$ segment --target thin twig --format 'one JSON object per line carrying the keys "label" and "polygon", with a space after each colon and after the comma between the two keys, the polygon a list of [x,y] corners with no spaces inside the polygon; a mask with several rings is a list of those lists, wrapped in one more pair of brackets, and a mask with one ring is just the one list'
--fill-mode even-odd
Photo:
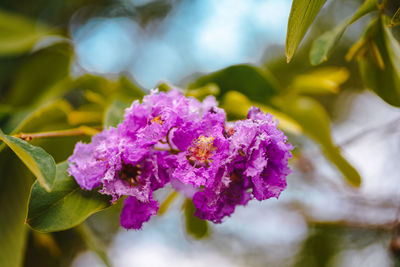
{"label": "thin twig", "polygon": [[82,126],[80,127],[71,129],[54,131],[45,132],[31,133],[19,133],[12,136],[22,139],[26,141],[30,141],[34,139],[45,138],[63,137],[72,136],[78,136],[85,135],[92,136],[98,133],[100,131],[96,128],[92,128],[87,126]]}

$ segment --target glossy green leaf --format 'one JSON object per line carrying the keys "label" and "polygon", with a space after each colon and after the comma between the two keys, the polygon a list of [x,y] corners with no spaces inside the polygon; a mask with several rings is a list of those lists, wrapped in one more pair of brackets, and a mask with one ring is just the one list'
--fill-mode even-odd
{"label": "glossy green leaf", "polygon": [[44,25],[17,14],[10,13],[4,10],[0,10],[0,55],[14,55],[27,52],[32,48],[39,39],[51,33],[50,29]]}
{"label": "glossy green leaf", "polygon": [[391,25],[392,26],[396,26],[400,25],[400,6],[393,16],[391,20],[390,26]]}
{"label": "glossy green leaf", "polygon": [[47,191],[51,191],[55,180],[56,172],[56,166],[53,158],[46,151],[39,147],[36,147],[18,138],[6,135],[0,130],[0,139],[18,156],[37,178],[41,186],[47,190]]}
{"label": "glossy green leaf", "polygon": [[27,234],[26,227],[24,223],[24,219],[27,211],[27,204],[30,187],[33,181],[33,175],[22,163],[10,149],[4,149],[0,154],[0,168],[2,172],[0,176],[0,204],[1,208],[0,215],[0,244],[2,244],[0,251],[0,266],[15,267],[23,266]]}
{"label": "glossy green leaf", "polygon": [[326,32],[315,40],[312,45],[310,53],[310,61],[312,65],[316,65],[320,64],[328,59],[339,42],[340,39],[347,28],[349,26],[354,22],[359,19],[363,16],[372,11],[377,9],[378,4],[378,0],[366,0],[352,17],[348,18],[331,30]]}
{"label": "glossy green leaf", "polygon": [[307,97],[298,97],[294,98],[289,98],[284,100],[282,104],[282,108],[284,112],[298,122],[301,126],[305,133],[321,146],[322,150],[325,155],[343,174],[349,183],[354,186],[359,186],[361,182],[361,177],[357,171],[341,154],[339,148],[334,145],[331,137],[329,119],[328,115],[322,106],[314,99]]}
{"label": "glossy green leaf", "polygon": [[220,88],[220,93],[219,97],[221,97],[230,90],[238,91],[247,95],[250,99],[260,101],[260,98],[277,94],[280,90],[280,87],[274,77],[267,70],[263,70],[257,67],[249,65],[234,65],[213,73],[200,77],[188,87],[192,89],[203,87],[212,84],[216,85]]}
{"label": "glossy green leaf", "polygon": [[185,222],[187,233],[197,239],[199,239],[203,238],[207,236],[209,231],[208,226],[208,224],[206,220],[202,220],[197,217],[194,216],[195,211],[196,209],[191,199],[186,199],[184,206]]}
{"label": "glossy green leaf", "polygon": [[325,4],[326,0],[293,0],[289,17],[287,30],[286,43],[286,52],[287,62],[290,62],[298,46],[317,15],[324,4]]}
{"label": "glossy green leaf", "polygon": [[[367,39],[365,53],[359,56],[359,67],[361,76],[365,85],[388,103],[395,106],[400,106],[400,47],[398,41],[393,36],[390,30],[387,26],[387,22],[383,20],[376,20],[370,24],[366,37],[363,37]],[[385,63],[381,66],[379,62]]]}
{"label": "glossy green leaf", "polygon": [[43,232],[49,232],[65,230],[73,227],[84,221],[90,215],[106,208],[111,204],[109,198],[94,191],[86,191],[82,190],[72,177],[68,176],[68,164],[64,162],[57,165],[57,174],[53,190],[49,193],[44,190],[36,183],[32,186],[28,214],[26,221],[29,226],[36,230]]}
{"label": "glossy green leaf", "polygon": [[104,126],[105,128],[112,127],[116,127],[122,122],[124,117],[125,109],[129,107],[129,104],[119,100],[117,99],[112,102],[110,106],[106,109],[104,117]]}

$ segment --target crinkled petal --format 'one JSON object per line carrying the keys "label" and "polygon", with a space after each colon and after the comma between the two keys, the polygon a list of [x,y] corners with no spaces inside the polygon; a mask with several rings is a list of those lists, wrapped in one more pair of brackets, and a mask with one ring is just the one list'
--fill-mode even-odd
{"label": "crinkled petal", "polygon": [[115,156],[118,152],[119,141],[118,136],[118,131],[113,127],[94,136],[90,144],[77,143],[72,156],[68,159],[69,167],[69,174],[74,177],[79,185],[84,189],[91,190],[101,184],[101,181],[110,165],[109,159]]}
{"label": "crinkled petal", "polygon": [[142,202],[134,197],[129,197],[125,199],[123,208],[120,217],[120,222],[123,227],[127,229],[134,229],[138,230],[142,228],[143,223],[149,221],[150,218],[157,213],[159,206],[158,202],[151,199],[147,202]]}
{"label": "crinkled petal", "polygon": [[87,190],[91,190],[96,187],[100,186],[101,180],[105,173],[107,168],[107,161],[97,160],[93,157],[93,152],[94,148],[93,144],[88,144],[78,143],[75,147],[73,155],[68,159],[69,165],[69,174],[74,177],[77,182],[82,188]]}

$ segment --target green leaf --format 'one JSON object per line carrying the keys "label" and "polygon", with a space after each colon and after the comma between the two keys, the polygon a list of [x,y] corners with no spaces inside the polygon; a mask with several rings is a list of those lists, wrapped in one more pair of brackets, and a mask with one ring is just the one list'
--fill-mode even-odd
{"label": "green leaf", "polygon": [[386,47],[389,57],[389,58],[398,77],[400,77],[400,46],[399,42],[395,39],[392,33],[390,28],[386,26],[386,22],[383,18],[381,22],[381,27],[382,27],[385,40]]}
{"label": "green leaf", "polygon": [[[67,115],[72,108],[66,101],[60,100],[42,106],[34,111],[30,108],[26,110],[12,114],[11,118],[3,125],[4,127],[2,130],[9,135],[18,134],[22,132],[29,133],[45,131],[50,131],[66,129],[70,128],[70,126],[67,122]],[[67,138],[47,139],[42,139],[32,140],[31,144],[37,146],[44,148],[48,153],[52,155],[56,162],[65,160],[72,152],[75,143],[83,137],[65,137]],[[3,142],[0,146],[0,153],[6,146]],[[67,148],[66,143],[69,143],[71,147]]]}
{"label": "green leaf", "polygon": [[8,134],[14,134],[18,133],[22,131],[27,132],[31,132],[49,130],[55,130],[60,129],[57,124],[67,119],[67,114],[71,112],[73,108],[69,104],[69,103],[63,100],[56,100],[58,101],[51,102],[41,106],[35,109],[29,108],[20,112],[16,112],[12,118],[5,125],[3,131]]}
{"label": "green leaf", "polygon": [[363,16],[372,11],[377,9],[378,1],[376,0],[366,0],[352,17],[346,19],[332,30],[326,32],[315,40],[312,45],[310,53],[310,61],[312,65],[316,65],[320,64],[328,59],[339,42],[340,39],[347,28],[349,26],[354,22]]}
{"label": "green leaf", "polygon": [[286,52],[287,62],[290,62],[298,46],[312,23],[322,7],[325,4],[326,0],[293,0],[289,17],[287,30],[286,43]]}
{"label": "green leaf", "polygon": [[324,94],[339,93],[340,85],[347,81],[349,77],[349,72],[346,68],[340,67],[332,67],[332,66],[318,69],[305,74],[297,75],[290,86],[292,90],[299,93],[314,94]]}
{"label": "green leaf", "polygon": [[188,87],[191,89],[203,87],[212,84],[216,85],[220,88],[220,93],[219,97],[223,97],[224,94],[231,90],[235,90],[247,95],[250,99],[259,101],[262,97],[268,97],[276,94],[280,91],[280,87],[274,77],[267,70],[263,70],[257,67],[249,65],[234,65],[210,74],[200,77]]}
{"label": "green leaf", "polygon": [[46,48],[29,55],[22,64],[14,78],[14,82],[10,91],[9,95],[6,96],[6,102],[11,105],[23,107],[36,104],[37,101],[42,100],[43,103],[46,100],[44,96],[52,94],[51,90],[59,91],[60,88],[65,90],[63,83],[69,79],[70,63],[71,59],[72,49],[70,45],[65,43],[60,43]]}
{"label": "green leaf", "polygon": [[121,75],[118,80],[111,80],[104,77],[88,74],[86,74],[73,81],[72,87],[76,89],[83,90],[89,90],[99,94],[100,95],[108,97],[111,99],[115,98],[132,101],[133,99],[142,98],[144,95],[144,90],[133,81],[124,75]]}
{"label": "green leaf", "polygon": [[56,166],[54,160],[46,151],[39,147],[36,147],[18,138],[5,135],[0,129],[0,138],[7,146],[13,150],[15,154],[19,157],[37,178],[41,186],[47,190],[47,191],[51,191],[55,180],[56,172]]}
{"label": "green leaf", "polygon": [[359,186],[361,182],[361,177],[355,168],[348,163],[346,159],[341,154],[339,148],[334,145],[331,137],[329,119],[328,115],[322,106],[315,100],[308,97],[299,96],[294,98],[288,98],[283,101],[281,107],[285,113],[298,122],[301,126],[304,132],[320,145],[325,155],[343,174],[348,182],[349,183],[354,186]]}
{"label": "green leaf", "polygon": [[312,45],[310,52],[310,61],[312,65],[317,65],[327,61],[329,57],[338,43],[343,34],[349,25],[350,19],[347,19],[331,30],[326,32],[315,40]]}
{"label": "green leaf", "polygon": [[130,105],[127,103],[117,99],[112,102],[110,106],[106,109],[104,117],[104,126],[105,128],[112,127],[116,127],[123,121],[124,117],[125,109]]}
{"label": "green leaf", "polygon": [[7,117],[9,117],[11,115],[12,111],[12,107],[8,105],[1,105],[0,103],[0,127],[2,127],[2,124],[5,120],[6,122]]}
{"label": "green leaf", "polygon": [[197,239],[199,239],[203,238],[207,236],[209,231],[208,226],[208,224],[206,220],[202,220],[197,217],[194,216],[195,211],[196,209],[191,199],[186,199],[184,206],[185,222],[187,233],[191,235]]}
{"label": "green leaf", "polygon": [[185,95],[189,97],[194,97],[200,100],[202,100],[208,96],[211,95],[217,96],[220,92],[220,90],[218,86],[212,83],[210,83],[202,87],[193,89],[190,89],[186,91]]}
{"label": "green leaf", "polygon": [[163,201],[158,210],[157,215],[160,216],[164,215],[168,209],[169,207],[174,201],[178,196],[178,192],[174,191],[173,192],[169,194],[167,198]]}
{"label": "green leaf", "polygon": [[[18,267],[22,266],[25,253],[25,249],[27,228],[25,222],[30,191],[34,178],[31,172],[23,164],[13,152],[3,142],[1,147],[6,149],[0,149],[0,169],[3,170],[0,176],[0,204],[1,208],[0,217],[0,244],[8,244],[0,249],[0,266]],[[61,128],[66,128],[62,123],[66,118],[65,114],[62,110],[66,103],[63,101],[57,101],[33,112],[29,111],[14,118],[15,113],[11,115],[13,119],[7,124],[7,133],[9,134],[13,131],[37,132],[44,130],[53,130]],[[32,141],[44,148],[56,159],[63,160],[72,153],[73,147],[77,141],[76,138],[62,138],[62,140],[58,139],[40,139]]]}
{"label": "green leaf", "polygon": [[294,134],[300,134],[302,131],[301,127],[296,121],[289,117],[285,114],[277,110],[265,105],[255,102],[250,101],[245,95],[239,92],[235,91],[230,91],[225,94],[222,102],[222,106],[228,114],[232,119],[242,119],[247,117],[247,113],[251,106],[255,106],[260,108],[264,112],[272,114],[279,123],[278,127],[285,131],[290,132]]}
{"label": "green leaf", "polygon": [[68,164],[64,162],[57,165],[57,174],[54,186],[52,192],[47,192],[40,187],[37,182],[32,186],[28,213],[26,221],[29,226],[38,231],[45,232],[49,232],[65,230],[73,227],[79,224],[92,214],[106,208],[111,204],[109,198],[94,191],[86,191],[82,190],[72,177],[68,176]]}
{"label": "green leaf", "polygon": [[390,26],[396,26],[400,25],[400,8],[399,8],[394,15],[391,20]]}
{"label": "green leaf", "polygon": [[0,242],[1,246],[0,253],[0,266],[15,267],[23,266],[23,262],[25,251],[27,231],[24,221],[27,210],[27,204],[31,184],[33,180],[33,175],[24,167],[22,163],[10,149],[5,149],[0,154],[0,168],[2,172],[0,176],[0,205],[1,209],[0,222]]}
{"label": "green leaf", "polygon": [[378,8],[379,1],[377,0],[365,0],[358,10],[357,11],[351,18],[350,24],[354,23],[356,21],[368,13]]}
{"label": "green leaf", "polygon": [[118,81],[118,91],[122,93],[123,96],[128,96],[128,97],[136,99],[141,98],[145,95],[144,90],[143,88],[138,85],[135,81],[129,78],[124,75],[121,75]]}
{"label": "green leaf", "polygon": [[39,39],[51,33],[50,29],[44,25],[17,14],[10,13],[4,10],[0,10],[0,56],[5,55],[14,55],[24,53],[29,51]]}
{"label": "green leaf", "polygon": [[365,43],[364,48],[360,51],[365,51],[358,56],[359,62],[359,68],[361,76],[365,85],[388,103],[395,106],[400,106],[400,48],[399,44],[392,34],[390,30],[387,26],[387,19],[377,19],[371,23],[367,29],[366,34],[363,38],[367,40]]}

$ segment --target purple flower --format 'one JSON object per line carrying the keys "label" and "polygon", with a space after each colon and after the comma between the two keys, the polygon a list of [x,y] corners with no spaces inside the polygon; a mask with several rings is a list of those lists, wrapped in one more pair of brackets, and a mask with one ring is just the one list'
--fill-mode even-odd
{"label": "purple flower", "polygon": [[153,191],[164,186],[169,180],[168,174],[164,173],[162,160],[164,159],[159,155],[164,153],[157,151],[150,151],[146,154],[142,155],[138,161],[129,161],[129,151],[124,151],[119,158],[121,161],[117,169],[110,168],[102,180],[103,186],[99,192],[113,196],[113,202],[123,195],[132,196],[143,202],[148,202],[151,197]]}
{"label": "purple flower", "polygon": [[170,182],[175,189],[181,191],[188,197],[192,197],[196,210],[195,215],[202,219],[210,220],[215,223],[221,223],[223,218],[232,214],[237,205],[245,205],[252,199],[262,200],[278,196],[286,186],[286,177],[290,172],[288,165],[292,147],[283,133],[279,130],[271,115],[262,113],[259,109],[253,107],[249,110],[248,119],[231,123],[227,123],[225,111],[218,108],[214,97],[207,97],[202,103],[193,98],[187,98],[175,89],[166,93],[154,91],[143,99],[142,103],[136,101],[126,110],[124,120],[117,128],[110,128],[93,137],[90,144],[77,143],[73,154],[69,159],[69,172],[83,189],[89,190],[96,189],[103,194],[112,195],[112,203],[123,196],[127,196],[121,215],[121,225],[128,229],[140,229],[147,220],[158,211],[158,202],[153,199],[153,192],[163,187]]}
{"label": "purple flower", "polygon": [[246,192],[249,187],[249,179],[238,179],[234,174],[227,176],[226,168],[221,167],[217,175],[219,179],[215,179],[215,184],[212,186],[204,188],[204,190],[198,192],[194,195],[193,200],[196,210],[195,215],[201,219],[209,220],[215,223],[221,223],[223,218],[226,216],[230,216],[234,211],[237,205],[246,205],[248,201],[252,198],[250,193]]}
{"label": "purple flower", "polygon": [[120,222],[123,227],[127,229],[141,229],[143,223],[148,221],[151,217],[157,213],[159,207],[158,202],[151,199],[147,202],[141,202],[133,197],[129,197],[125,199],[123,208],[121,214],[120,218]]}
{"label": "purple flower", "polygon": [[213,183],[219,167],[224,163],[228,156],[229,148],[229,144],[224,135],[225,112],[219,108],[213,107],[204,115],[200,122],[188,122],[173,132],[172,142],[180,152],[176,156],[176,163],[175,170],[172,174],[174,178],[178,179],[183,183],[189,183],[195,186],[206,186]]}
{"label": "purple flower", "polygon": [[249,111],[248,119],[243,121],[238,121],[233,124],[227,126],[225,133],[229,141],[229,158],[225,161],[225,165],[219,169],[218,174],[212,185],[206,186],[203,190],[196,193],[193,198],[194,203],[197,209],[195,215],[200,218],[209,220],[218,223],[222,222],[223,217],[231,215],[237,205],[246,205],[248,201],[254,197],[259,201],[273,197],[279,198],[280,193],[286,188],[286,177],[290,172],[288,165],[288,160],[291,156],[290,150],[292,149],[291,144],[287,142],[287,138],[277,127],[277,123],[274,122],[271,115],[262,113],[259,109],[252,107]]}
{"label": "purple flower", "polygon": [[250,146],[245,149],[245,156],[247,161],[244,172],[245,175],[251,177],[253,185],[253,195],[259,201],[273,197],[279,198],[280,193],[286,188],[286,176],[291,172],[288,166],[288,161],[292,156],[290,151],[294,148],[288,141],[283,132],[277,128],[277,122],[273,122],[272,115],[263,113],[257,108],[253,107],[249,110],[248,119],[243,122],[237,122],[236,128],[237,133],[232,136],[233,140],[241,133],[243,124],[251,125],[257,128],[258,132]]}
{"label": "purple flower", "polygon": [[98,191],[112,196],[112,202],[114,202],[123,195],[132,196],[144,202],[148,201],[153,189],[161,187],[168,181],[168,177],[164,174],[161,178],[156,170],[159,168],[158,159],[160,158],[157,154],[162,152],[152,152],[148,150],[129,142],[126,137],[120,135],[117,129],[111,128],[93,137],[92,143],[88,144],[78,143],[72,156],[68,159],[69,163],[69,172],[83,189],[90,190],[97,187],[103,187]]}
{"label": "purple flower", "polygon": [[153,90],[150,95],[144,97],[143,102],[134,101],[131,107],[126,110],[124,122],[119,127],[120,132],[124,136],[130,137],[134,141],[138,141],[138,145],[148,148],[156,144],[161,140],[167,141],[165,139],[170,130],[179,127],[187,121],[195,121],[200,119],[199,113],[202,107],[201,103],[192,98],[187,98],[178,91],[176,90],[172,90],[167,93],[161,92],[159,94],[157,90]]}
{"label": "purple flower", "polygon": [[105,130],[92,138],[92,143],[86,144],[79,142],[75,147],[73,155],[68,159],[69,167],[69,174],[74,177],[82,189],[91,190],[101,185],[103,178],[107,172],[109,172],[110,168],[115,168],[112,163],[119,160],[117,160],[119,152],[119,139],[117,130],[111,127],[109,130]]}

